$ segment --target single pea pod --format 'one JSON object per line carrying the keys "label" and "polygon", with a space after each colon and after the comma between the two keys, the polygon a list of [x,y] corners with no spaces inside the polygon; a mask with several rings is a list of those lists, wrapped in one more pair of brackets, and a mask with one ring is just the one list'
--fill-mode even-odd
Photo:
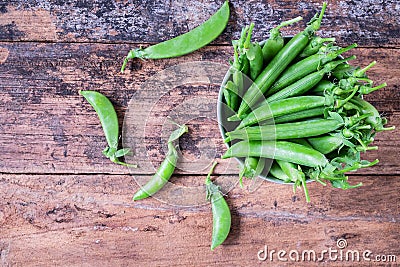
{"label": "single pea pod", "polygon": [[181,136],[188,131],[187,125],[180,125],[179,128],[172,132],[168,140],[168,151],[166,157],[157,170],[153,177],[134,194],[133,199],[134,201],[146,198],[153,195],[159,191],[169,180],[173,173],[175,169],[178,158],[178,154],[174,144],[174,141],[178,140],[180,136]]}
{"label": "single pea pod", "polygon": [[264,95],[279,76],[304,48],[308,43],[311,37],[314,35],[315,31],[319,29],[324,12],[327,4],[324,1],[321,13],[315,15],[313,19],[309,23],[305,30],[294,36],[276,55],[269,63],[246,92],[243,97],[242,101],[237,113],[237,117],[240,118],[248,112],[250,108],[252,108],[262,99]]}
{"label": "single pea pod", "polygon": [[212,182],[210,178],[212,172],[216,164],[216,161],[211,168],[210,172],[207,176],[205,183],[206,187],[207,200],[211,202],[213,218],[213,224],[212,237],[211,250],[213,250],[220,245],[225,241],[229,233],[231,226],[231,215],[229,207],[222,194],[219,187]]}
{"label": "single pea pod", "polygon": [[263,59],[261,46],[257,43],[251,43],[249,49],[246,54],[249,61],[250,67],[250,78],[254,81],[258,76],[261,72],[263,68]]}
{"label": "single pea pod", "polygon": [[259,43],[252,43],[251,40],[252,32],[254,28],[254,23],[251,23],[249,27],[248,28],[247,37],[245,41],[243,46],[243,50],[247,58],[249,63],[250,73],[250,78],[254,81],[261,72],[263,68],[263,58],[262,49]]}
{"label": "single pea pod", "polygon": [[342,146],[346,145],[350,147],[355,147],[355,145],[350,141],[344,138],[341,134],[342,133],[335,133],[331,134],[313,137],[308,138],[307,141],[311,144],[313,148],[324,154],[327,154],[332,152],[338,149],[339,151]]}
{"label": "single pea pod", "polygon": [[309,91],[314,94],[315,94],[327,92],[331,92],[336,86],[337,88],[337,84],[334,83],[330,81],[326,80],[322,80]]}
{"label": "single pea pod", "polygon": [[225,28],[228,22],[230,13],[228,1],[225,1],[221,8],[205,22],[197,27],[186,33],[169,40],[148,47],[144,49],[134,49],[129,52],[125,59],[121,68],[121,72],[123,72],[129,59],[139,58],[142,59],[156,59],[178,57],[192,52],[208,44],[220,35]]}
{"label": "single pea pod", "polygon": [[111,102],[107,97],[100,93],[95,91],[81,91],[80,89],[79,94],[83,96],[95,110],[98,116],[104,132],[108,145],[103,151],[102,153],[113,162],[122,165],[130,167],[138,167],[133,164],[128,164],[120,161],[118,158],[127,155],[130,151],[128,148],[118,149],[119,135],[119,127],[117,115],[115,110]]}
{"label": "single pea pod", "polygon": [[296,17],[296,18],[286,21],[282,22],[281,24],[274,28],[270,30],[270,35],[268,39],[263,42],[262,52],[263,56],[263,60],[265,65],[269,63],[272,59],[284,46],[284,39],[281,34],[280,29],[283,27],[288,26],[301,20],[302,20],[302,17]]}
{"label": "single pea pod", "polygon": [[325,107],[315,107],[317,108],[313,108],[300,111],[285,115],[274,118],[274,124],[291,122],[302,120],[305,119],[315,118],[323,116],[324,114]]}
{"label": "single pea pod", "polygon": [[273,178],[277,178],[277,179],[281,180],[286,183],[295,182],[294,178],[287,175],[283,171],[276,161],[274,161],[269,171],[269,174],[273,176]]}
{"label": "single pea pod", "polygon": [[237,139],[254,141],[252,140],[284,140],[298,138],[303,138],[316,136],[328,133],[333,131],[343,126],[344,126],[344,122],[329,118],[327,119],[318,119],[278,124],[275,124],[275,127],[270,125],[255,126],[243,128],[226,133],[229,139],[224,141],[229,141]]}
{"label": "single pea pod", "polygon": [[271,104],[266,103],[262,105],[249,114],[242,120],[237,129],[240,129],[257,123],[261,123],[272,119],[273,118],[290,114],[297,112],[314,108],[318,107],[329,106],[333,104],[332,100],[328,97],[318,96],[298,96],[296,97],[292,97],[272,102]]}
{"label": "single pea pod", "polygon": [[241,141],[232,145],[221,158],[224,159],[234,157],[255,157],[275,159],[283,160],[309,167],[322,167],[329,163],[324,155],[316,150],[296,143],[285,141],[249,141]]}
{"label": "single pea pod", "polygon": [[353,97],[350,101],[350,103],[356,105],[363,115],[364,114],[373,114],[365,120],[366,123],[370,125],[377,131],[394,130],[395,126],[385,128],[384,126],[386,123],[386,119],[382,118],[376,108],[371,104],[365,100],[361,98],[357,97]]}

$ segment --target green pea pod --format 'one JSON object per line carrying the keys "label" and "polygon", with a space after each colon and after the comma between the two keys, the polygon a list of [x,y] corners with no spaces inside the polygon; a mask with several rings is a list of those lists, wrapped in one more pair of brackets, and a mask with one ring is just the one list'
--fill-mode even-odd
{"label": "green pea pod", "polygon": [[172,132],[169,138],[168,143],[168,152],[166,157],[152,178],[134,194],[133,199],[134,201],[146,198],[153,195],[159,191],[168,181],[172,175],[175,169],[178,158],[178,154],[174,145],[173,142],[179,139],[179,137],[188,131],[187,125],[180,125],[179,128]]}
{"label": "green pea pod", "polygon": [[250,78],[254,81],[258,76],[261,72],[263,68],[263,58],[261,46],[257,43],[251,43],[249,49],[246,54],[248,59],[249,59],[250,69]]}
{"label": "green pea pod", "polygon": [[300,111],[285,115],[274,118],[274,123],[276,124],[281,123],[285,123],[290,122],[299,121],[303,119],[307,119],[311,118],[320,117],[324,114],[325,107],[315,107],[317,108],[313,108]]}
{"label": "green pea pod", "polygon": [[267,97],[267,102],[271,102],[279,100],[290,97],[301,95],[310,90],[320,82],[323,78],[325,74],[331,72],[337,65],[349,60],[355,59],[355,55],[341,60],[334,61],[326,64],[324,66],[321,70],[311,73],[293,83],[286,87]]}
{"label": "green pea pod", "polygon": [[354,97],[349,101],[353,104],[357,106],[362,113],[363,114],[373,114],[366,119],[366,123],[370,125],[377,131],[394,130],[395,126],[385,128],[384,125],[387,121],[381,117],[379,113],[374,106],[365,100],[358,97]]}
{"label": "green pea pod", "polygon": [[222,194],[219,187],[213,183],[210,178],[212,172],[217,162],[215,162],[211,168],[205,182],[206,188],[207,199],[211,202],[213,218],[213,224],[212,239],[211,250],[213,250],[218,246],[222,244],[226,239],[229,233],[231,226],[231,216],[229,207]]}
{"label": "green pea pod", "polygon": [[277,53],[283,48],[284,44],[284,40],[281,34],[280,30],[281,28],[292,24],[301,20],[302,20],[302,17],[297,17],[293,19],[288,21],[282,22],[281,24],[274,28],[270,30],[270,37],[264,43],[262,48],[263,58],[264,64],[268,64]]}
{"label": "green pea pod", "polygon": [[356,43],[344,48],[331,50],[329,49],[323,54],[316,54],[308,57],[288,67],[274,83],[268,91],[268,95],[271,95],[288,86],[299,80],[307,75],[320,69],[326,64],[336,59],[339,55],[357,47]]}
{"label": "green pea pod", "polygon": [[269,171],[269,174],[273,176],[273,177],[278,179],[281,180],[286,183],[295,182],[295,180],[292,180],[292,177],[290,177],[287,175],[286,174],[277,163],[278,162],[274,161]]}
{"label": "green pea pod", "polygon": [[272,102],[273,103],[262,105],[260,106],[243,118],[237,129],[241,129],[241,128],[272,119],[272,118],[282,116],[301,111],[313,108],[332,105],[328,97],[316,96],[299,96],[287,98]]}
{"label": "green pea pod", "polygon": [[291,180],[295,182],[293,190],[296,191],[297,184],[301,184],[303,187],[306,200],[306,202],[310,202],[310,199],[307,187],[306,185],[305,174],[301,171],[300,166],[293,163],[282,160],[276,160],[276,161],[286,175],[291,178]]}
{"label": "green pea pod", "polygon": [[328,42],[332,43],[335,42],[335,38],[322,38],[319,36],[314,36],[310,41],[310,42],[305,48],[299,56],[299,58],[303,58],[308,57],[317,53],[319,50],[324,44],[324,43]]}
{"label": "green pea pod", "polygon": [[99,118],[107,141],[108,145],[103,151],[102,153],[113,162],[122,165],[130,167],[138,167],[135,165],[122,162],[118,158],[126,155],[131,151],[127,148],[125,148],[118,150],[119,132],[119,128],[117,115],[113,106],[109,99],[101,93],[94,91],[79,91],[79,94],[83,96],[95,110]]}
{"label": "green pea pod", "polygon": [[344,124],[343,120],[338,120],[330,118],[325,119],[323,118],[320,119],[315,119],[303,121],[278,124],[275,124],[275,128],[270,125],[252,126],[234,130],[226,133],[229,139],[224,141],[231,141],[237,139],[254,141],[257,140],[284,140],[296,138],[302,138],[316,136],[328,133],[333,131],[345,125]]}
{"label": "green pea pod", "polygon": [[225,102],[229,108],[230,107],[234,112],[237,109],[238,105],[239,96],[238,95],[238,89],[237,85],[233,82],[232,81],[228,81],[226,84],[224,90],[223,88],[224,99],[225,97]]}
{"label": "green pea pod", "polygon": [[123,72],[129,59],[139,58],[142,59],[156,59],[178,57],[194,51],[208,44],[220,35],[227,25],[229,18],[229,4],[227,0],[219,10],[206,21],[202,24],[188,32],[174,38],[143,49],[140,48],[131,50],[126,57],[121,68],[121,72]]}

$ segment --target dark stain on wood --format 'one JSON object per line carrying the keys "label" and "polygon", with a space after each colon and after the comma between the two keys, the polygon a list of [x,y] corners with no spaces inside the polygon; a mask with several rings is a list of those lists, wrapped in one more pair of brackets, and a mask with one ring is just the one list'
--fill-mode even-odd
{"label": "dark stain on wood", "polygon": [[[20,39],[25,36],[24,32],[23,32],[19,30],[18,29],[14,21],[10,23],[4,25],[0,25],[0,39],[5,40],[16,40]],[[2,12],[0,13],[4,13],[6,12]]]}

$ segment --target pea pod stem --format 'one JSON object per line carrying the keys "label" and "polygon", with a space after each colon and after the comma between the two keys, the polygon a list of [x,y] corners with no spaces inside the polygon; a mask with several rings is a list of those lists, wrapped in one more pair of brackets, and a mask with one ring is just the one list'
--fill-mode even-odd
{"label": "pea pod stem", "polygon": [[377,86],[373,87],[365,86],[361,86],[360,85],[359,90],[358,92],[362,95],[368,94],[378,90],[387,86],[386,82],[383,83]]}
{"label": "pea pod stem", "polygon": [[128,61],[135,58],[146,59],[156,59],[178,57],[194,51],[206,45],[219,36],[226,27],[229,17],[229,5],[228,1],[225,1],[221,8],[205,22],[197,27],[186,33],[169,40],[150,46],[144,49],[134,49],[130,51],[124,60],[120,71],[123,72],[126,67]]}

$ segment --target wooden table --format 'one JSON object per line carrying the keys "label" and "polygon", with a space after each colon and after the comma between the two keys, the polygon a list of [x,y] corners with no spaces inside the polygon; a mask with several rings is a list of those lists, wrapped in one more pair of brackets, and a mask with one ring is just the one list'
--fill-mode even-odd
{"label": "wooden table", "polygon": [[[127,73],[120,74],[119,69],[123,58],[130,48],[159,42],[181,34],[200,24],[218,9],[222,1],[70,1],[12,1],[0,2],[0,142],[2,149],[0,160],[0,261],[3,266],[193,266],[318,265],[305,260],[281,262],[274,253],[273,262],[259,260],[257,254],[267,246],[269,250],[300,251],[338,249],[337,241],[344,238],[347,242],[346,250],[371,251],[376,256],[397,255],[397,265],[400,261],[399,133],[395,131],[378,133],[375,143],[380,149],[367,154],[367,159],[380,158],[380,163],[372,168],[352,174],[349,179],[354,183],[364,182],[361,188],[344,191],[315,183],[308,184],[312,201],[307,205],[301,191],[293,194],[290,186],[264,182],[256,192],[249,192],[250,181],[246,181],[243,189],[238,186],[229,191],[227,199],[232,211],[232,230],[224,245],[211,252],[210,245],[212,226],[211,210],[209,205],[183,207],[171,205],[152,198],[132,203],[131,196],[138,188],[136,179],[149,179],[155,168],[144,168],[149,161],[154,167],[164,158],[164,143],[161,137],[162,124],[172,107],[197,95],[216,102],[219,86],[190,85],[169,93],[141,89],[146,80],[168,67],[195,61],[219,63],[227,66],[232,53],[230,41],[237,38],[243,25],[255,22],[255,40],[267,38],[269,29],[280,22],[302,14],[306,22],[320,8],[320,3],[289,1],[231,1],[231,19],[224,33],[209,46],[181,58],[153,61],[135,61],[129,64]],[[397,1],[340,1],[330,3],[319,35],[336,37],[338,44],[343,46],[356,42],[359,46],[354,52],[361,67],[374,60],[379,63],[368,73],[377,83],[387,81],[388,87],[365,97],[387,116],[390,125],[400,126],[400,52],[399,9]],[[106,145],[102,130],[93,109],[78,94],[78,90],[97,90],[108,96],[115,105],[122,123],[130,99],[142,97],[145,104],[148,96],[163,95],[150,119],[138,112],[137,121],[149,119],[145,137],[140,130],[129,133],[147,148],[147,155],[137,155],[138,169],[132,170],[112,163],[100,153]],[[213,147],[217,159],[225,150],[215,119],[197,117],[188,123],[190,133],[179,142],[186,161],[201,162],[201,145],[208,144]],[[178,170],[171,181],[185,188],[195,185],[201,191],[207,168],[199,168],[192,172]],[[234,161],[220,161],[214,175],[236,180],[237,168],[226,169]],[[385,264],[368,262],[361,258],[360,262],[332,260],[325,256],[325,265],[347,266]],[[289,36],[305,26],[299,23],[282,31]]]}

